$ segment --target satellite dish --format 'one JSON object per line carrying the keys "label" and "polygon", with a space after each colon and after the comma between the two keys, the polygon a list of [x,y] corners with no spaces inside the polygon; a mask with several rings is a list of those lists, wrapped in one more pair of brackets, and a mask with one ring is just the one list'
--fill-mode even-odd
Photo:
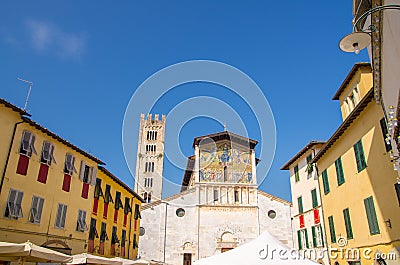
{"label": "satellite dish", "polygon": [[365,48],[369,45],[371,40],[371,36],[368,33],[364,32],[354,32],[350,34],[349,34],[342,38],[340,42],[339,43],[339,47],[342,51],[347,52],[353,52],[357,54],[359,53],[359,51]]}

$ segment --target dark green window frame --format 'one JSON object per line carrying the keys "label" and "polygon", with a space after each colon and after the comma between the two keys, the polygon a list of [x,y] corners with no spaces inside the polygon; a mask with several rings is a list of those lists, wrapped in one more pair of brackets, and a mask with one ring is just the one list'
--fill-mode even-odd
{"label": "dark green window frame", "polygon": [[364,204],[366,212],[368,223],[371,236],[372,235],[380,234],[380,231],[378,222],[375,209],[373,198],[372,196],[369,197],[365,199],[364,200]]}
{"label": "dark green window frame", "polygon": [[361,139],[352,147],[354,147],[355,157],[356,157],[356,161],[358,172],[360,172],[367,167],[367,166],[364,153],[363,147]]}
{"label": "dark green window frame", "polygon": [[295,182],[298,182],[300,179],[299,172],[299,168],[297,164],[294,168]]}
{"label": "dark green window frame", "polygon": [[317,191],[318,190],[314,189],[312,191],[311,189],[312,203],[312,207],[314,208],[318,207],[318,204]]}
{"label": "dark green window frame", "polygon": [[329,193],[330,191],[329,181],[327,171],[328,170],[324,170],[322,173],[323,186],[324,192],[325,195]]}
{"label": "dark green window frame", "polygon": [[335,161],[335,165],[337,177],[338,186],[342,185],[345,181],[343,169],[341,157],[340,157]]}
{"label": "dark green window frame", "polygon": [[344,221],[345,223],[347,239],[353,239],[353,234],[351,222],[349,210],[349,208],[347,208],[343,210]]}
{"label": "dark green window frame", "polygon": [[312,154],[308,155],[306,158],[307,164],[309,164],[312,159]]}
{"label": "dark green window frame", "polygon": [[329,216],[328,219],[330,233],[331,241],[332,243],[336,243],[336,236],[334,223],[333,216]]}
{"label": "dark green window frame", "polygon": [[299,214],[302,214],[304,211],[303,205],[302,196],[301,196],[297,198],[298,206]]}

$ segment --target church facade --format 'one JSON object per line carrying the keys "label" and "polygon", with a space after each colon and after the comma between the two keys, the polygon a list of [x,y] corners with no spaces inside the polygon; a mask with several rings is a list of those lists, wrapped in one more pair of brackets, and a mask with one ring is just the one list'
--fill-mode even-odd
{"label": "church facade", "polygon": [[193,143],[194,155],[189,157],[181,188],[180,193],[161,200],[154,201],[142,207],[141,238],[139,245],[139,258],[164,262],[168,264],[190,265],[195,260],[230,250],[254,239],[267,230],[288,246],[292,248],[291,209],[291,203],[264,192],[258,190],[256,168],[258,161],[255,155],[255,148],[257,141],[225,131],[218,133],[195,138]]}

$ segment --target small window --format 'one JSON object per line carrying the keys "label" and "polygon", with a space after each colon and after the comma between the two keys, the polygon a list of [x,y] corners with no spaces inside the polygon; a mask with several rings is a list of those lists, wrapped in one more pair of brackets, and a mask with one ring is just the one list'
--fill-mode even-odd
{"label": "small window", "polygon": [[65,226],[65,222],[67,209],[67,205],[59,203],[58,206],[56,218],[55,225],[56,228],[62,228],[62,230]]}
{"label": "small window", "polygon": [[218,200],[218,190],[215,189],[213,192],[213,193],[214,199],[213,197],[214,202],[217,202]]}
{"label": "small window", "polygon": [[44,199],[40,197],[36,196],[33,196],[32,201],[32,203],[28,219],[29,222],[39,224],[41,219],[42,212],[44,201]]}
{"label": "small window", "polygon": [[312,154],[308,155],[306,158],[307,164],[309,164],[311,162],[312,158]]}
{"label": "small window", "polygon": [[239,192],[240,191],[236,190],[234,192],[234,199],[237,204],[240,200]]}
{"label": "small window", "polygon": [[274,210],[269,210],[268,213],[268,217],[271,219],[275,219],[276,217],[276,211]]}
{"label": "small window", "polygon": [[318,202],[317,193],[316,189],[312,189],[314,190],[311,190],[312,200],[312,204],[313,208],[316,208],[318,206]]}
{"label": "small window", "polygon": [[351,222],[349,210],[349,208],[347,208],[343,210],[343,213],[345,225],[346,231],[347,239],[353,239],[353,234]]}
{"label": "small window", "polygon": [[303,205],[302,198],[301,196],[297,198],[298,206],[299,215],[300,214],[304,213],[303,212]]}
{"label": "small window", "polygon": [[95,218],[91,218],[90,228],[89,233],[89,240],[94,240],[94,239],[99,237],[96,227],[96,220]]}
{"label": "small window", "polygon": [[132,209],[130,205],[130,199],[129,197],[125,197],[124,213],[125,214],[132,213]]}
{"label": "small window", "polygon": [[95,167],[91,167],[88,165],[82,160],[81,162],[80,175],[80,180],[85,183],[90,184],[94,186],[96,184],[97,172],[97,168]]}
{"label": "small window", "polygon": [[135,208],[134,217],[135,220],[140,219],[141,219],[140,209],[138,208],[141,207],[137,204],[135,204]]}
{"label": "small window", "polygon": [[120,242],[117,234],[117,228],[118,227],[114,226],[113,225],[112,234],[111,244],[116,244]]}
{"label": "small window", "polygon": [[75,167],[75,158],[72,154],[68,153],[66,155],[64,169],[64,173],[67,174],[71,176],[73,173],[77,173],[77,171]]}
{"label": "small window", "polygon": [[125,247],[126,235],[126,230],[122,230],[121,241],[121,245],[120,243],[121,247]]}
{"label": "small window", "polygon": [[107,204],[111,202],[112,203],[114,202],[111,194],[111,186],[107,184],[106,183],[106,187],[104,197],[104,203]]}
{"label": "small window", "polygon": [[121,198],[121,193],[117,191],[116,192],[115,200],[115,204],[114,206],[116,210],[120,209],[121,207],[123,210],[123,204]]}
{"label": "small window", "polygon": [[7,217],[15,219],[22,218],[23,216],[22,210],[22,206],[23,192],[18,190],[10,189],[10,191],[6,207],[5,213],[5,217]]}
{"label": "small window", "polygon": [[330,234],[331,241],[332,243],[336,243],[336,235],[334,223],[333,216],[329,216],[328,219]]}
{"label": "small window", "polygon": [[322,173],[323,186],[324,192],[325,195],[329,193],[330,191],[330,189],[328,177],[327,170],[324,170]]}
{"label": "small window", "polygon": [[87,230],[86,217],[86,211],[80,210],[79,209],[78,214],[77,224],[76,231],[78,231],[83,232]]}
{"label": "small window", "polygon": [[183,217],[185,214],[185,210],[182,208],[178,208],[176,211],[176,215],[179,217]]}
{"label": "small window", "polygon": [[297,164],[294,168],[295,182],[298,182],[300,179],[299,172],[299,168]]}
{"label": "small window", "polygon": [[342,185],[345,181],[343,169],[341,157],[340,157],[335,161],[335,165],[337,176],[337,178],[338,186]]}
{"label": "small window", "polygon": [[100,235],[100,242],[106,242],[104,241],[109,240],[106,230],[106,224],[107,223],[103,222],[102,223]]}
{"label": "small window", "polygon": [[358,171],[359,172],[366,168],[367,166],[366,162],[363,148],[361,139],[354,145],[354,150],[355,154],[357,167]]}
{"label": "small window", "polygon": [[53,155],[54,149],[54,145],[49,142],[45,141],[44,140],[41,156],[41,163],[45,164],[49,166],[50,166],[52,162],[56,163],[56,162]]}
{"label": "small window", "polygon": [[321,247],[325,246],[324,245],[323,237],[323,233],[321,225],[315,225],[317,226],[312,226],[313,245],[314,248]]}
{"label": "small window", "polygon": [[101,187],[102,179],[97,178],[96,181],[95,189],[94,194],[94,198],[99,199],[101,197],[105,198],[104,197],[104,195]]}
{"label": "small window", "polygon": [[380,231],[376,213],[374,204],[373,197],[371,196],[365,199],[364,200],[364,204],[366,212],[368,223],[371,236],[372,235],[380,234]]}
{"label": "small window", "polygon": [[28,131],[24,130],[21,142],[20,150],[20,154],[27,155],[25,156],[31,157],[32,153],[33,153],[36,155],[38,155],[34,146],[35,140],[35,135]]}

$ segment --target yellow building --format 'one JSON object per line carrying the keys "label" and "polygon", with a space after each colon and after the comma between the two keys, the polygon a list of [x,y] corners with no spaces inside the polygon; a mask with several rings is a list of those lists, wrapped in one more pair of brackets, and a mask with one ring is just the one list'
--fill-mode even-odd
{"label": "yellow building", "polygon": [[138,246],[140,227],[140,211],[141,203],[145,201],[125,184],[103,167],[99,167],[99,173],[94,192],[94,200],[90,224],[88,252],[108,257],[112,257],[119,256],[123,258],[136,259],[138,252]]}
{"label": "yellow building", "polygon": [[1,128],[0,149],[0,170],[1,174],[0,199],[0,241],[15,242],[24,242],[28,240],[36,244],[70,254],[87,252],[88,232],[87,224],[92,208],[93,197],[96,180],[98,164],[104,164],[102,161],[70,143],[42,126],[29,119],[27,113],[0,98],[0,124]]}
{"label": "yellow building", "polygon": [[398,173],[393,170],[391,155],[391,146],[385,142],[387,130],[383,109],[375,102],[373,89],[371,68],[369,63],[358,63],[353,67],[335,95],[333,100],[339,100],[342,114],[343,122],[310,163],[317,163],[322,203],[324,210],[324,219],[330,252],[331,264],[399,264],[400,232],[400,190],[396,178]]}

